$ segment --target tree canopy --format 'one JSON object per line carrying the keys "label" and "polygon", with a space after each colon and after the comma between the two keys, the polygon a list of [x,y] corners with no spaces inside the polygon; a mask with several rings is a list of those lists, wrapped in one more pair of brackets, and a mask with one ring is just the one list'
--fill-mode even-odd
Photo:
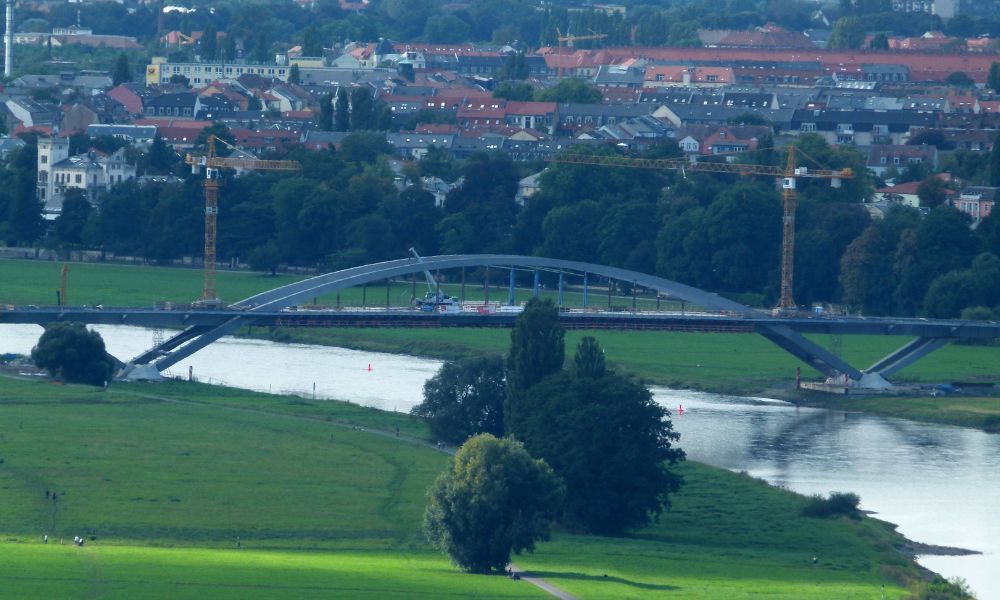
{"label": "tree canopy", "polygon": [[502,572],[510,561],[511,554],[534,550],[536,541],[548,539],[551,523],[557,514],[564,495],[564,488],[556,475],[544,461],[532,458],[520,443],[511,439],[499,439],[489,434],[480,434],[470,439],[459,449],[446,472],[439,476],[429,493],[424,519],[426,536],[438,548],[446,552],[459,567],[474,573]]}
{"label": "tree canopy", "polygon": [[562,519],[567,527],[604,535],[620,534],[630,528],[644,525],[670,507],[670,495],[679,489],[682,480],[669,468],[685,457],[683,451],[673,446],[680,436],[673,431],[668,411],[655,402],[646,387],[606,368],[599,344],[592,338],[584,338],[579,345],[571,371],[562,371],[550,376],[525,391],[525,405],[532,408],[508,433],[523,441],[529,452],[544,459],[566,483],[567,493]]}
{"label": "tree canopy", "polygon": [[37,345],[32,349],[31,357],[37,366],[48,371],[52,377],[68,382],[95,385],[103,385],[111,379],[114,364],[113,359],[106,351],[104,343],[99,333],[87,329],[82,323],[54,323],[47,326]]}
{"label": "tree canopy", "polygon": [[564,339],[565,331],[558,322],[558,310],[550,299],[540,300],[534,297],[526,305],[522,313],[518,316],[511,334],[511,344],[506,366],[507,399],[504,415],[506,431],[511,432],[517,431],[522,420],[527,419],[532,409],[525,395],[530,388],[546,377],[562,369],[565,355]]}
{"label": "tree canopy", "polygon": [[412,414],[426,419],[433,433],[437,439],[450,444],[460,444],[473,435],[480,433],[488,433],[501,438],[504,433],[503,412],[506,389],[503,357],[498,356],[467,358],[446,362],[434,377],[425,382],[423,402],[412,409]]}

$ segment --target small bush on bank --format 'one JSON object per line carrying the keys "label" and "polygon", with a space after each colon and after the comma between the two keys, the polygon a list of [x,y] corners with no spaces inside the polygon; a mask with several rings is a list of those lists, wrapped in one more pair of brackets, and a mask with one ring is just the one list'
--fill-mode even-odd
{"label": "small bush on bank", "polygon": [[828,498],[817,495],[811,497],[801,511],[802,516],[817,518],[830,518],[840,516],[844,516],[854,519],[858,519],[862,516],[859,509],[860,497],[856,494],[850,493],[832,492]]}

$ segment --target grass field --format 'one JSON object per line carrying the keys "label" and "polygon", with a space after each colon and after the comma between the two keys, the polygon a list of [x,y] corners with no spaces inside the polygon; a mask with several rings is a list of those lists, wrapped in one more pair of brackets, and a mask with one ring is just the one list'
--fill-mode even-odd
{"label": "grass field", "polygon": [[[203,272],[198,268],[184,268],[92,263],[70,263],[68,278],[68,305],[149,306],[158,301],[168,301],[181,304],[189,303],[200,297],[203,285]],[[0,304],[56,305],[62,262],[0,259]],[[284,274],[275,276],[243,271],[218,271],[217,276],[217,289],[220,298],[227,302],[235,302],[264,291],[300,280],[307,277]],[[386,284],[379,282],[368,286],[348,289],[339,294],[339,304],[347,306],[384,306],[386,302]],[[413,295],[422,297],[428,290],[421,274],[415,282],[402,280],[392,282],[389,292],[389,304],[396,307],[408,305]],[[500,281],[492,281],[488,295],[491,301],[507,302],[509,298],[506,276]],[[482,301],[488,296],[482,284],[466,284],[464,298],[471,301]],[[589,306],[606,307],[609,299],[604,290],[595,287],[588,295]],[[583,306],[584,297],[579,290],[566,290],[563,303],[568,306]],[[443,292],[459,297],[463,294],[460,283],[442,284]],[[611,305],[631,308],[633,298],[613,295]],[[636,299],[637,308],[650,310],[657,307],[655,298]],[[319,305],[337,306],[338,294],[332,294],[316,299]],[[531,289],[519,289],[515,290],[515,302],[524,302],[532,296]],[[541,296],[556,301],[559,295],[553,290],[542,290]],[[681,308],[678,303],[660,303],[661,308]]]}
{"label": "grass field", "polygon": [[978,428],[993,433],[1000,433],[1000,397],[952,396],[933,397],[877,396],[865,398],[859,397],[824,396],[814,399],[809,399],[806,403],[837,410],[860,411],[876,414],[914,420]]}
{"label": "grass field", "polygon": [[[115,385],[109,391],[0,377],[0,506],[0,590],[15,590],[18,598],[88,597],[93,598],[538,597],[536,589],[504,578],[463,575],[426,546],[419,530],[425,491],[449,459],[427,443],[424,425],[405,416],[334,402],[319,402],[184,383]],[[747,597],[751,595],[781,598],[872,598],[884,583],[891,598],[904,594],[900,582],[917,575],[915,566],[892,549],[903,540],[875,521],[817,520],[797,516],[804,499],[748,478],[694,463],[681,468],[688,484],[659,524],[621,539],[561,534],[518,562],[582,598],[664,598]],[[97,536],[81,549],[57,542],[76,535]],[[59,502],[44,499],[45,490],[59,491]],[[52,536],[47,546],[39,542],[45,532]]]}

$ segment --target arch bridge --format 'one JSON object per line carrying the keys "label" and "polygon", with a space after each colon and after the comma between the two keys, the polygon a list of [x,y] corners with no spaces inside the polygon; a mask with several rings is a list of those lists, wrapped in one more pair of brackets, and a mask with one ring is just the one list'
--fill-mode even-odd
{"label": "arch bridge", "polygon": [[[925,320],[815,319],[790,319],[776,318],[713,293],[655,276],[603,265],[549,258],[512,255],[447,255],[394,260],[350,268],[317,276],[261,293],[237,302],[224,311],[207,311],[183,330],[128,362],[120,373],[124,378],[156,375],[224,336],[252,324],[273,324],[281,311],[345,289],[428,271],[474,268],[509,269],[512,288],[515,269],[535,270],[536,294],[539,271],[558,272],[561,292],[564,275],[605,278],[651,289],[703,308],[721,322],[736,322],[746,331],[756,332],[829,377],[849,377],[855,385],[866,387],[888,387],[886,378],[954,339],[966,337],[989,338],[1000,337],[1000,326],[967,327],[961,322],[930,322]],[[804,336],[808,332],[842,334],[861,333],[891,335],[916,335],[915,339],[866,369],[859,369]],[[508,326],[514,320],[512,314],[500,322]],[[141,320],[133,317],[129,324],[142,324]],[[447,315],[429,315],[444,321]]]}

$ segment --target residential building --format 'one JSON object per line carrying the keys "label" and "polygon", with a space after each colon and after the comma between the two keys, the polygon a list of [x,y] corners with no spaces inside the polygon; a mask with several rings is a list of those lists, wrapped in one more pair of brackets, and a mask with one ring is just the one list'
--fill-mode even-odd
{"label": "residential building", "polygon": [[44,203],[44,211],[51,213],[60,213],[66,191],[72,188],[83,189],[90,202],[95,202],[99,194],[105,191],[115,184],[134,179],[136,175],[136,167],[126,161],[124,147],[109,155],[92,151],[69,157],[69,142],[67,138],[52,137],[39,139],[37,164],[38,180],[37,187],[38,199]]}
{"label": "residential building", "polygon": [[951,199],[951,204],[960,211],[969,215],[973,221],[972,226],[976,227],[982,220],[990,215],[1000,188],[994,187],[987,187],[976,186],[972,187],[968,187],[960,192],[957,198]]}
{"label": "residential building", "polygon": [[866,165],[869,170],[881,177],[890,169],[902,171],[911,165],[927,164],[932,169],[936,170],[938,166],[938,151],[937,146],[922,144],[920,145],[872,145],[869,149]]}

